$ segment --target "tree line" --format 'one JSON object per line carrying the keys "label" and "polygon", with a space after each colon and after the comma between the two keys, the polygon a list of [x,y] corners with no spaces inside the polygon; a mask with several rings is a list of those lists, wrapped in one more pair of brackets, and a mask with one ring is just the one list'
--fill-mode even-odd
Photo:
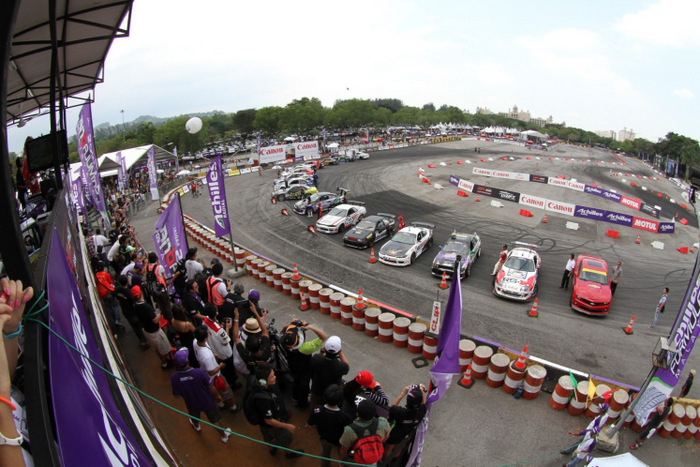
{"label": "tree line", "polygon": [[[406,106],[400,99],[390,98],[365,100],[361,99],[337,100],[331,108],[324,107],[319,99],[303,97],[292,101],[283,107],[275,106],[240,110],[234,113],[214,112],[199,115],[203,122],[203,130],[193,135],[185,131],[185,123],[192,115],[183,115],[168,119],[143,118],[139,121],[123,125],[108,126],[94,130],[97,154],[102,154],[142,145],[155,144],[168,150],[178,147],[178,154],[193,154],[211,146],[245,140],[259,134],[266,139],[280,139],[284,135],[320,136],[324,128],[329,132],[364,130],[366,128],[381,129],[391,126],[419,126],[424,128],[441,123],[467,124],[481,128],[492,126],[538,131],[567,142],[608,148],[642,156],[661,155],[687,164],[700,166],[700,146],[696,140],[671,132],[657,142],[639,138],[622,142],[596,135],[594,132],[561,124],[550,124],[545,127],[495,114],[470,113],[455,106],[443,105],[438,108],[431,102],[420,107]],[[76,142],[70,143],[71,161],[78,160]]]}

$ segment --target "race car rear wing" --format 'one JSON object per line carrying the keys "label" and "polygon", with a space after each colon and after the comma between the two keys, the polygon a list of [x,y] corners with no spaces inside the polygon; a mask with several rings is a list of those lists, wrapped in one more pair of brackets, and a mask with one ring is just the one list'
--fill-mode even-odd
{"label": "race car rear wing", "polygon": [[535,244],[528,243],[516,241],[514,241],[510,243],[513,245],[514,245],[527,247],[532,249],[536,249],[540,247],[539,246]]}
{"label": "race car rear wing", "polygon": [[393,219],[396,219],[396,216],[392,214],[384,213],[377,213],[377,216]]}
{"label": "race car rear wing", "polygon": [[417,222],[413,222],[409,225],[416,227],[419,227],[426,228],[434,230],[436,227],[436,225],[434,224],[423,222],[419,222],[415,221]]}
{"label": "race car rear wing", "polygon": [[350,200],[348,201],[347,201],[343,204],[348,204],[352,205],[363,206],[365,205],[365,202]]}
{"label": "race car rear wing", "polygon": [[350,190],[346,188],[340,187],[338,187],[336,191],[338,195],[343,196],[347,196],[350,192]]}

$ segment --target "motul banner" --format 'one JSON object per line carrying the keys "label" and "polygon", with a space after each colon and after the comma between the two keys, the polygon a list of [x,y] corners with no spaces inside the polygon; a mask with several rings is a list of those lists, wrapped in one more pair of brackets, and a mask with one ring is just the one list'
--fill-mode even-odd
{"label": "motul banner", "polygon": [[621,204],[635,210],[639,211],[641,206],[641,200],[635,198],[631,198],[624,195],[621,196],[620,204]]}
{"label": "motul banner", "polygon": [[275,162],[285,160],[286,157],[285,152],[286,145],[275,145],[277,146],[272,146],[260,148],[259,155],[259,163],[262,164]]}
{"label": "motul banner", "polygon": [[656,233],[658,230],[658,223],[657,221],[645,219],[637,217],[634,217],[633,220],[632,227]]}
{"label": "motul banner", "polygon": [[295,152],[295,158],[302,158],[304,159],[308,157],[319,158],[319,149],[317,141],[307,141],[305,142],[299,142],[294,144]]}

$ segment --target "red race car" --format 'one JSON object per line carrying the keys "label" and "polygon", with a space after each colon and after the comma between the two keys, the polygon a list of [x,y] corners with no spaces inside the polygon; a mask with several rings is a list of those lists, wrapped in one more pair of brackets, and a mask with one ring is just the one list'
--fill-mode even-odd
{"label": "red race car", "polygon": [[571,302],[571,306],[574,310],[591,315],[607,315],[612,301],[612,296],[608,274],[608,266],[605,260],[593,256],[585,255],[579,255],[572,273],[573,288]]}

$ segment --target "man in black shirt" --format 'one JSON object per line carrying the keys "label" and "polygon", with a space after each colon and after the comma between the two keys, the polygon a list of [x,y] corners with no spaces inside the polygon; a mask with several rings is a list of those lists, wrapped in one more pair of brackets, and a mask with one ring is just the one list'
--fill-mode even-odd
{"label": "man in black shirt", "polygon": [[311,363],[313,370],[311,386],[311,402],[312,406],[320,405],[326,389],[333,384],[342,386],[342,378],[349,373],[349,363],[341,348],[341,339],[337,336],[330,336],[324,343],[321,352],[313,355]]}
{"label": "man in black shirt", "polygon": [[[389,416],[388,420],[391,426],[391,431],[389,437],[385,443],[385,453],[384,460],[390,457],[393,450],[406,436],[410,435],[426,415],[427,409],[425,403],[427,394],[427,390],[425,386],[421,385],[406,386],[389,409]],[[403,397],[406,397],[406,403],[405,407],[399,406]]]}
{"label": "man in black shirt", "polygon": [[159,324],[162,315],[157,311],[148,303],[144,299],[142,291],[139,286],[133,286],[131,290],[131,294],[135,301],[134,309],[139,320],[145,332],[146,339],[153,348],[160,360],[162,369],[167,369],[172,368],[173,363],[170,357],[171,345]]}
{"label": "man in black shirt", "polygon": [[182,298],[182,304],[195,325],[198,324],[205,318],[203,314],[205,303],[199,293],[199,285],[197,281],[193,279],[187,280],[186,287],[187,291]]}
{"label": "man in black shirt", "polygon": [[[339,452],[340,448],[340,444],[339,440],[343,433],[344,427],[352,423],[353,418],[339,407],[342,402],[343,396],[342,387],[333,383],[325,389],[323,396],[324,405],[318,405],[314,407],[308,419],[307,425],[316,427],[319,434],[321,445],[321,457],[327,458],[331,458],[333,447]],[[321,459],[321,466],[326,467],[330,466],[330,461],[325,459]]]}
{"label": "man in black shirt", "polygon": [[644,428],[635,441],[635,443],[630,446],[630,450],[635,450],[641,446],[643,442],[650,438],[664,421],[670,412],[674,401],[669,397],[664,404],[661,404],[656,407],[654,414],[644,427]]}
{"label": "man in black shirt", "polygon": [[144,334],[143,328],[134,310],[135,302],[130,292],[127,276],[122,275],[118,278],[114,293],[114,294],[118,301],[119,301],[122,313],[127,319],[139,341],[142,348],[148,348],[149,346]]}

